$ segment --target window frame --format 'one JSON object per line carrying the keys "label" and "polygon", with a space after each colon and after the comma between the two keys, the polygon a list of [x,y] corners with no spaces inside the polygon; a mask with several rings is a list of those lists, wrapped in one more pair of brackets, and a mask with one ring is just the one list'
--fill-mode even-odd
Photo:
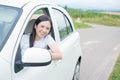
{"label": "window frame", "polygon": [[[60,39],[60,41],[62,41],[65,39],[72,33],[74,32],[73,26],[72,26],[71,22],[66,14],[64,14],[64,12],[61,9],[58,8],[52,7],[52,10],[54,14],[54,10],[58,11],[60,13],[62,14],[65,22],[65,24],[67,29],[67,25],[69,23],[71,29],[71,32],[65,36],[63,37],[63,39],[61,39],[61,37],[60,37],[59,29],[58,29],[58,33],[59,33],[59,39]],[[56,18],[54,17],[56,24],[57,24],[57,26],[58,26]],[[54,15],[54,16],[56,16]],[[66,21],[66,20],[68,20]],[[58,28],[58,27],[57,27]]]}

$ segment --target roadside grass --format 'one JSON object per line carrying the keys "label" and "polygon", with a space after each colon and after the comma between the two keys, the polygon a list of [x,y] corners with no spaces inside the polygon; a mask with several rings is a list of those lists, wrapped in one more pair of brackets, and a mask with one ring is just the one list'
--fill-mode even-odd
{"label": "roadside grass", "polygon": [[115,19],[117,18],[112,19],[114,18],[107,16],[106,17],[102,17],[88,18],[82,18],[83,21],[88,22],[94,23],[101,24],[105,25],[110,26],[120,27],[120,19]]}
{"label": "roadside grass", "polygon": [[111,26],[120,27],[120,15],[115,15],[103,13],[101,10],[101,12],[99,11],[87,11],[75,9],[66,8],[66,9],[70,15],[70,17],[71,15],[73,19],[77,19],[80,18],[80,19],[83,23],[77,23],[74,21],[73,21],[76,28],[80,28],[78,27],[83,28],[87,28],[85,27],[90,25],[83,24],[85,23],[83,22],[93,23],[100,24],[108,26]]}
{"label": "roadside grass", "polygon": [[78,22],[74,22],[74,25],[76,29],[83,28],[90,28],[92,27],[88,25],[83,22],[79,23]]}
{"label": "roadside grass", "polygon": [[72,18],[73,22],[74,25],[76,29],[83,28],[90,28],[92,27],[86,24],[82,21],[81,22],[80,18]]}
{"label": "roadside grass", "polygon": [[110,76],[108,80],[120,80],[120,55],[119,55],[115,65],[114,66],[112,73],[111,72]]}

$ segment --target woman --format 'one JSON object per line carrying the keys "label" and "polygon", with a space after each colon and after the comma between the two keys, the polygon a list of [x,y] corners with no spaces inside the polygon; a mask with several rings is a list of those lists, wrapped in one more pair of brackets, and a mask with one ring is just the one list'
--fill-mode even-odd
{"label": "woman", "polygon": [[31,47],[45,48],[49,47],[49,51],[51,52],[52,58],[53,60],[57,60],[62,59],[62,56],[60,51],[55,41],[54,40],[49,34],[52,28],[52,23],[50,18],[46,15],[40,15],[42,16],[38,17],[33,26],[33,29],[31,33],[23,36],[21,43],[21,47],[23,50],[23,51],[28,48]]}

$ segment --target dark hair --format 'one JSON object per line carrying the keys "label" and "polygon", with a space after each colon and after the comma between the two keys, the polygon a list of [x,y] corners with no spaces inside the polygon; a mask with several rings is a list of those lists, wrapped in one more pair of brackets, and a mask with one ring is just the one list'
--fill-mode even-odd
{"label": "dark hair", "polygon": [[35,22],[33,26],[33,29],[30,35],[29,42],[29,47],[33,47],[35,39],[36,34],[36,30],[35,30],[34,26],[39,24],[40,22],[45,21],[49,21],[51,24],[51,28],[49,34],[51,32],[52,28],[52,22],[49,16],[45,15],[42,15],[38,17]]}

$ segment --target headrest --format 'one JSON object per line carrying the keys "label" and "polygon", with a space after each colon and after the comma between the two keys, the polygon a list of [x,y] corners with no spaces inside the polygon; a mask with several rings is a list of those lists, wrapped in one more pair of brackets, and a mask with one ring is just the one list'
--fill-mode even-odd
{"label": "headrest", "polygon": [[24,34],[31,33],[33,28],[33,26],[35,22],[36,19],[33,19],[29,21],[25,30]]}

